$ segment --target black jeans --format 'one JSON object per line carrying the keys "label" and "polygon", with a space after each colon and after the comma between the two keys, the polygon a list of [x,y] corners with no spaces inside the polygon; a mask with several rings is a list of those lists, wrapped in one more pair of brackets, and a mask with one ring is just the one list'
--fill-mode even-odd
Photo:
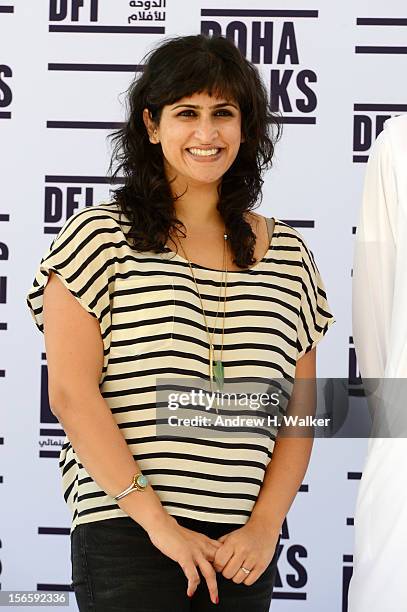
{"label": "black jeans", "polygon": [[[277,566],[277,552],[261,576],[251,585],[237,584],[223,576],[221,572],[216,572],[219,597],[219,605],[211,602],[206,581],[199,571],[201,581],[191,599],[187,594],[187,578],[178,563],[168,557],[152,544],[146,531],[130,517],[119,517],[79,525],[72,531],[71,540],[72,583],[80,612],[96,611],[101,612],[203,612],[214,610],[225,612],[269,612]],[[179,524],[215,539],[241,526],[236,525],[198,521],[182,517],[176,517]]]}

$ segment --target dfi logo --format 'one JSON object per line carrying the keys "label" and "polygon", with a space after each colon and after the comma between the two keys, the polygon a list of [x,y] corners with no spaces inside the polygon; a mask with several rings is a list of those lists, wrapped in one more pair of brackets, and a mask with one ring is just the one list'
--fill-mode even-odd
{"label": "dfi logo", "polygon": [[76,22],[80,21],[80,17],[87,20],[88,19],[92,22],[97,22],[98,18],[98,0],[50,0],[49,21],[65,21]]}
{"label": "dfi logo", "polygon": [[56,186],[47,185],[45,189],[44,217],[46,224],[51,225],[67,219],[82,207],[89,207],[94,205],[94,199],[93,188],[88,186]]}
{"label": "dfi logo", "polygon": [[50,408],[48,390],[48,369],[47,364],[45,360],[45,354],[42,355],[44,361],[41,365],[41,391],[40,414],[40,420],[41,424],[57,424],[58,422],[57,418],[55,417]]}
{"label": "dfi logo", "polygon": [[50,407],[48,389],[48,367],[46,361],[46,355],[42,354],[43,363],[41,365],[41,392],[40,415],[40,421],[39,458],[59,458],[60,452],[64,442],[65,432],[61,427],[58,420],[52,412]]}
{"label": "dfi logo", "polygon": [[366,163],[368,159],[369,150],[377,137],[383,129],[386,120],[403,112],[407,112],[407,105],[399,104],[354,104],[353,139],[353,161],[357,163]]}

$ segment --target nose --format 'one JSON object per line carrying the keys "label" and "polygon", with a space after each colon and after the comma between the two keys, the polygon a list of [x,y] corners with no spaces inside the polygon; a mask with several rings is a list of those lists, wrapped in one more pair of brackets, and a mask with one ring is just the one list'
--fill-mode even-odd
{"label": "nose", "polygon": [[210,144],[217,138],[219,133],[218,128],[216,124],[216,118],[214,117],[201,115],[198,121],[195,125],[195,130],[196,138],[203,144]]}

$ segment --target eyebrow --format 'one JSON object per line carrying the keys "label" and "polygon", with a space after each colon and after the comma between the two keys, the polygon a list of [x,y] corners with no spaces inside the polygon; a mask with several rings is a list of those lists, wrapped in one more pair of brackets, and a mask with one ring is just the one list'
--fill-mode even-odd
{"label": "eyebrow", "polygon": [[[232,103],[224,102],[210,106],[209,108],[218,108],[227,106],[231,106],[237,109],[238,111],[238,107]],[[186,107],[196,109],[202,109],[202,107],[197,105],[187,104],[178,104],[170,110],[174,110],[180,107]]]}

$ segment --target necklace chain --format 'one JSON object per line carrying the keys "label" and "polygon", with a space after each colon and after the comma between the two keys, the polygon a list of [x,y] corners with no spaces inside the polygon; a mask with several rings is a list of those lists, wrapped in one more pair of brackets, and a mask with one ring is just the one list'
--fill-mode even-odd
{"label": "necklace chain", "polygon": [[179,244],[188,263],[199,297],[208,337],[209,343],[209,359],[210,381],[212,386],[213,378],[213,358],[214,354],[213,339],[216,327],[216,322],[218,317],[220,301],[220,298],[222,291],[223,278],[225,274],[224,297],[223,324],[222,327],[222,336],[220,354],[220,358],[216,363],[216,370],[217,374],[221,371],[221,380],[218,380],[218,377],[215,373],[218,382],[223,388],[223,365],[222,361],[224,341],[224,333],[226,310],[227,271],[227,263],[226,248],[228,236],[225,231],[223,235],[224,239],[223,257],[222,276],[218,305],[212,336],[210,335],[207,320],[206,313],[204,308],[202,299],[193,269],[189,260],[180,241]]}

